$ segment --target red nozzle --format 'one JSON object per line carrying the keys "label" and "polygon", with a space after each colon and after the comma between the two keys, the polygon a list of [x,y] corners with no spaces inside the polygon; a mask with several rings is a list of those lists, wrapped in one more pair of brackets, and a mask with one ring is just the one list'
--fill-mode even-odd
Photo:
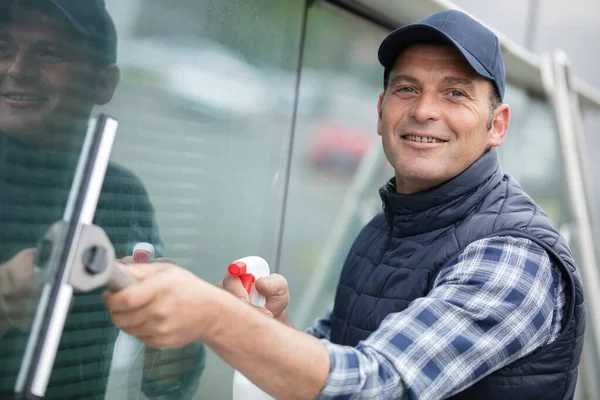
{"label": "red nozzle", "polygon": [[239,261],[233,263],[229,265],[228,269],[228,273],[233,276],[239,276],[243,286],[248,293],[250,293],[251,287],[255,280],[254,275],[246,273],[247,267],[245,263]]}
{"label": "red nozzle", "polygon": [[235,262],[228,266],[228,273],[233,276],[238,276],[242,275],[246,273],[246,264],[242,262]]}

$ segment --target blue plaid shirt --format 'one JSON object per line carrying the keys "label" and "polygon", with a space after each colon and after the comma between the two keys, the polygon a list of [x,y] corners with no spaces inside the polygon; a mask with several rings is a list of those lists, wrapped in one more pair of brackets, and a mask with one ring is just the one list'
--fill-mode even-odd
{"label": "blue plaid shirt", "polygon": [[329,341],[332,309],[307,332],[320,339],[327,346],[330,356],[330,374],[318,399],[442,399],[465,389],[495,371],[555,340],[559,335],[566,298],[563,279],[544,249],[528,239],[511,237],[494,237],[472,243],[455,258],[441,269],[432,289],[427,296],[414,300],[405,311],[388,315],[375,332],[355,347],[336,345]]}

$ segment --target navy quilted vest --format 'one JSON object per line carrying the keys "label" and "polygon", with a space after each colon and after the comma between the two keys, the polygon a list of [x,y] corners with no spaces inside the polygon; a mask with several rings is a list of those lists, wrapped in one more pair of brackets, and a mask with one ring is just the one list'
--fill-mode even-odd
{"label": "navy quilted vest", "polygon": [[332,320],[331,339],[333,343],[355,346],[375,331],[388,314],[403,311],[412,300],[427,295],[440,268],[455,255],[472,242],[491,236],[506,235],[528,238],[546,249],[560,268],[567,283],[567,305],[562,332],[557,340],[543,348],[495,372],[452,398],[458,399],[513,400],[548,400],[573,398],[585,326],[582,285],[570,250],[553,222],[533,201],[513,179],[503,174],[498,164],[496,151],[492,148],[460,175],[431,190],[410,195],[396,194],[394,179],[380,190],[385,211],[375,217],[361,232],[354,243],[345,262],[336,295]]}

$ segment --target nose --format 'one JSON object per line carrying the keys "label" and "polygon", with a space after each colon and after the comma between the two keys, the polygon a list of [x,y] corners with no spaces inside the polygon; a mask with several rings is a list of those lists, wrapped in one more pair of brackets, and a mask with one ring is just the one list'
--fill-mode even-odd
{"label": "nose", "polygon": [[18,81],[31,81],[36,79],[39,73],[38,68],[35,61],[32,57],[29,57],[25,51],[18,51],[12,58],[7,61],[10,63],[8,70],[8,75],[12,78]]}
{"label": "nose", "polygon": [[415,101],[413,105],[412,112],[412,117],[416,119],[418,122],[425,123],[425,122],[438,120],[440,117],[441,111],[439,102],[440,100],[437,95],[437,94],[433,92],[423,91]]}

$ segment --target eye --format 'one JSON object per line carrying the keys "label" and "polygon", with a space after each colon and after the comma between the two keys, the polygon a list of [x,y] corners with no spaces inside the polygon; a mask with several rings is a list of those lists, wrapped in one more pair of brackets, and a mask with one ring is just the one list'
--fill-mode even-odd
{"label": "eye", "polygon": [[452,97],[465,97],[465,94],[461,91],[457,90],[453,90],[449,92]]}
{"label": "eye", "polygon": [[56,49],[50,48],[45,48],[47,49],[42,49],[39,54],[39,57],[44,60],[51,62],[58,62],[63,61],[64,57],[61,51]]}
{"label": "eye", "polygon": [[416,90],[412,87],[400,87],[395,91],[398,93],[414,93],[415,91]]}

